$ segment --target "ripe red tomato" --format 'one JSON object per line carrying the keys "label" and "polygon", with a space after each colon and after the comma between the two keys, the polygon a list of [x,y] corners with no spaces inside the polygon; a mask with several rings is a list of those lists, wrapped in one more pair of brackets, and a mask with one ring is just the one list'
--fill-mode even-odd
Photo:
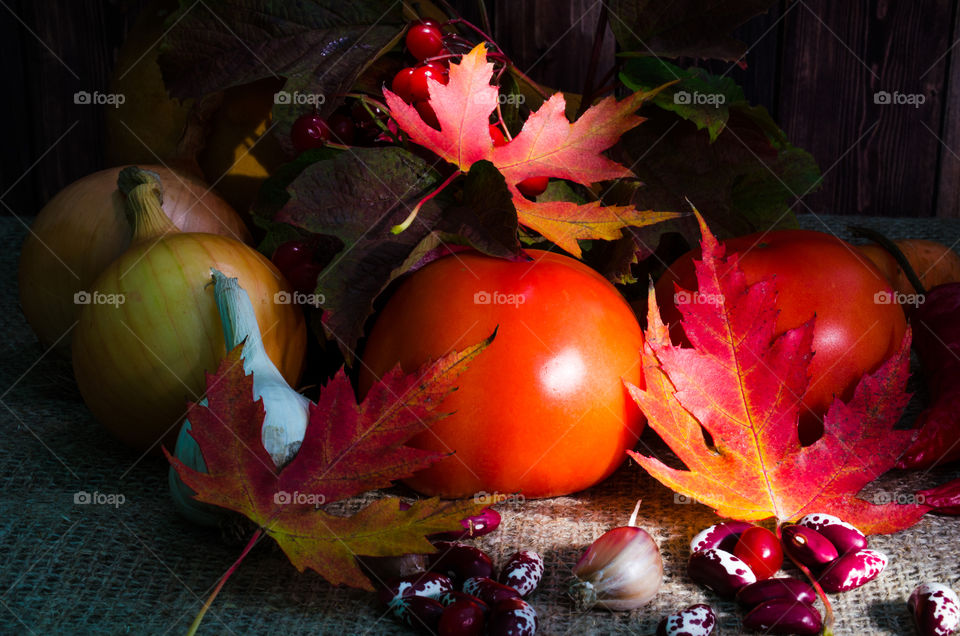
{"label": "ripe red tomato", "polygon": [[481,492],[543,497],[570,493],[589,487],[610,475],[625,460],[625,451],[634,445],[645,421],[624,387],[621,378],[642,387],[640,360],[643,334],[628,304],[611,284],[589,267],[569,257],[537,250],[526,250],[531,262],[510,261],[465,251],[439,259],[413,274],[399,287],[378,318],[367,343],[360,378],[360,395],[365,395],[371,383],[399,362],[404,372],[412,372],[427,362],[484,340],[498,327],[495,341],[471,363],[438,411],[451,414],[411,440],[413,446],[445,453],[456,452],[406,482],[421,493],[451,497],[469,496]]}
{"label": "ripe red tomato", "polygon": [[768,579],[779,570],[783,562],[783,552],[780,542],[774,533],[764,527],[756,526],[743,531],[734,548],[734,554],[747,564],[753,572],[758,580]]}
{"label": "ripe red tomato", "polygon": [[[800,437],[804,444],[812,443],[822,435],[822,418],[835,394],[845,401],[851,397],[856,384],[863,374],[874,370],[899,348],[906,326],[902,308],[890,301],[892,290],[881,272],[851,245],[830,234],[803,230],[785,230],[745,236],[724,241],[728,253],[737,252],[748,284],[773,276],[778,290],[776,332],[781,333],[801,325],[816,315],[813,339],[814,354],[809,367],[811,378],[801,406]],[[656,292],[664,321],[671,324],[671,334],[675,342],[685,342],[679,322],[680,314],[674,303],[674,283],[687,290],[697,290],[692,258],[701,257],[699,248],[681,257],[657,283]]]}

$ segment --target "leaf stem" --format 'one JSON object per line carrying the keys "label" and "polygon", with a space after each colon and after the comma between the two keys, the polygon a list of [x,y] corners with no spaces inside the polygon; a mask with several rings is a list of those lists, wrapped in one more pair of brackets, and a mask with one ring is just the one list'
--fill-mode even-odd
{"label": "leaf stem", "polygon": [[189,628],[186,636],[194,636],[209,608],[226,582],[253,547],[262,535],[262,528],[258,528],[254,533],[243,551],[222,577]]}
{"label": "leaf stem", "polygon": [[436,196],[452,182],[457,177],[462,174],[460,170],[456,170],[436,189],[421,200],[417,204],[412,210],[406,219],[402,223],[391,228],[391,234],[397,234],[402,233],[410,226],[424,204]]}
{"label": "leaf stem", "polygon": [[907,258],[894,242],[881,233],[872,229],[860,226],[847,226],[853,236],[860,238],[866,238],[876,243],[894,257],[915,289],[918,294],[927,294],[924,286]]}
{"label": "leaf stem", "polygon": [[[820,636],[833,636],[834,616],[831,603],[820,585],[808,567],[798,561],[786,550],[783,550],[787,557],[801,570],[811,583],[820,599],[824,605],[825,610],[823,628]],[[778,542],[783,543],[782,530],[782,524],[778,521],[776,528],[776,535]]]}

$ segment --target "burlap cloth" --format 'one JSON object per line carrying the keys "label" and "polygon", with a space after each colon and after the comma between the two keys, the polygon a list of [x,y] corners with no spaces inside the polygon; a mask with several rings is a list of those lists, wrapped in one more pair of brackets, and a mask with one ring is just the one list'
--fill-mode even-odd
{"label": "burlap cloth", "polygon": [[[18,308],[15,269],[26,227],[15,219],[0,217],[0,264],[3,302],[0,384],[4,428],[0,454],[0,630],[4,633],[69,634],[184,633],[214,584],[240,553],[240,548],[225,545],[216,532],[195,528],[175,514],[168,499],[165,461],[155,457],[141,458],[119,446],[88,414],[74,385],[69,364],[43,353]],[[545,578],[531,599],[540,614],[541,634],[651,634],[661,616],[700,601],[712,604],[720,621],[715,634],[740,634],[740,611],[693,584],[685,575],[689,538],[718,519],[702,505],[676,503],[673,493],[650,478],[635,464],[625,464],[609,481],[576,495],[501,507],[503,522],[499,531],[478,541],[498,564],[518,548],[533,548],[546,557]],[[204,621],[201,634],[405,634],[367,592],[332,588],[313,572],[298,574],[282,554],[264,544],[257,547],[225,586]],[[913,634],[904,599],[921,581],[940,581],[958,587],[960,518],[929,517],[899,535],[871,537],[871,546],[888,553],[892,563],[879,579],[855,591],[831,596],[836,610],[836,634]],[[643,498],[639,521],[661,545],[665,566],[664,588],[650,605],[634,612],[574,611],[565,597],[572,567],[582,550],[605,531],[626,522],[637,498]],[[960,220],[857,218],[856,222],[877,227],[894,237],[925,237],[950,242],[960,237]],[[957,467],[930,473],[888,474],[868,491],[904,494],[958,475]],[[77,491],[124,495],[121,506],[73,504]],[[803,218],[805,227],[842,231],[850,217]],[[921,404],[918,396],[905,418],[913,418]]]}

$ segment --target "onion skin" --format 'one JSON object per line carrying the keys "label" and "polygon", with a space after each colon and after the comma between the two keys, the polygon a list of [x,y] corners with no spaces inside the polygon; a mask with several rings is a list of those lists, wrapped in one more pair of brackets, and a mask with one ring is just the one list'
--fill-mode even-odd
{"label": "onion skin", "polygon": [[260,253],[232,239],[210,234],[173,233],[157,241],[138,242],[105,270],[92,287],[100,294],[124,294],[125,302],[116,306],[107,304],[85,304],[74,333],[73,344],[74,371],[83,399],[92,412],[120,441],[139,450],[154,449],[163,437],[170,448],[189,401],[197,401],[205,390],[205,371],[212,372],[225,354],[224,337],[209,275],[212,267],[238,279],[249,294],[262,333],[265,351],[289,384],[295,386],[303,367],[306,343],[305,319],[298,305],[274,303],[275,294],[289,287],[274,266]]}
{"label": "onion skin", "polygon": [[[60,354],[69,355],[70,339],[68,333],[75,323],[82,307],[74,302],[74,295],[81,291],[89,291],[96,277],[128,248],[131,242],[132,231],[124,212],[125,202],[116,185],[121,166],[97,172],[82,178],[63,189],[40,211],[23,246],[19,268],[20,302],[24,313],[44,349],[54,347]],[[250,243],[250,233],[240,218],[228,204],[198,179],[179,173],[175,173],[162,166],[143,166],[159,175],[164,187],[163,210],[179,229],[186,232],[208,232],[232,237]]]}

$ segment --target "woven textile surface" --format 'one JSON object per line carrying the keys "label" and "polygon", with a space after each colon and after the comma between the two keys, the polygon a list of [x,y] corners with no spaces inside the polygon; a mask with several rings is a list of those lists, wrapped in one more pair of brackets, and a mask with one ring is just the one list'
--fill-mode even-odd
{"label": "woven textile surface", "polygon": [[[138,456],[117,444],[89,415],[73,382],[70,363],[42,351],[18,307],[16,266],[26,227],[16,219],[0,217],[0,297],[3,301],[0,377],[0,419],[3,423],[0,467],[0,633],[67,634],[183,634],[217,581],[239,554],[242,546],[226,544],[217,531],[196,528],[175,514],[167,494],[167,467],[163,458]],[[571,496],[501,505],[503,523],[499,531],[476,541],[499,564],[520,547],[538,550],[546,560],[545,578],[530,600],[540,613],[540,634],[652,634],[660,617],[694,603],[710,602],[719,617],[715,634],[739,634],[741,611],[693,584],[685,575],[689,538],[718,519],[705,506],[684,503],[630,462],[602,485]],[[372,594],[331,587],[313,572],[298,573],[278,550],[264,542],[255,548],[219,594],[199,631],[203,634],[405,634],[376,603]],[[879,579],[855,591],[831,596],[836,614],[836,635],[913,634],[904,599],[921,581],[939,581],[960,587],[960,518],[928,516],[915,527],[896,535],[871,537],[871,546],[888,554],[892,563]],[[573,565],[584,548],[608,529],[625,524],[638,497],[643,499],[637,524],[649,530],[661,546],[665,567],[664,587],[651,604],[635,612],[575,611],[565,597]],[[960,238],[960,219],[891,219],[803,216],[802,226],[845,234],[844,226],[851,221],[883,230],[888,236],[930,238],[950,243]],[[888,473],[860,496],[901,496],[960,475],[957,466],[921,473]],[[122,505],[76,505],[73,497],[80,492],[123,495]],[[903,419],[910,421],[923,406],[922,390],[915,397]],[[911,389],[921,389],[921,383],[913,378]]]}

